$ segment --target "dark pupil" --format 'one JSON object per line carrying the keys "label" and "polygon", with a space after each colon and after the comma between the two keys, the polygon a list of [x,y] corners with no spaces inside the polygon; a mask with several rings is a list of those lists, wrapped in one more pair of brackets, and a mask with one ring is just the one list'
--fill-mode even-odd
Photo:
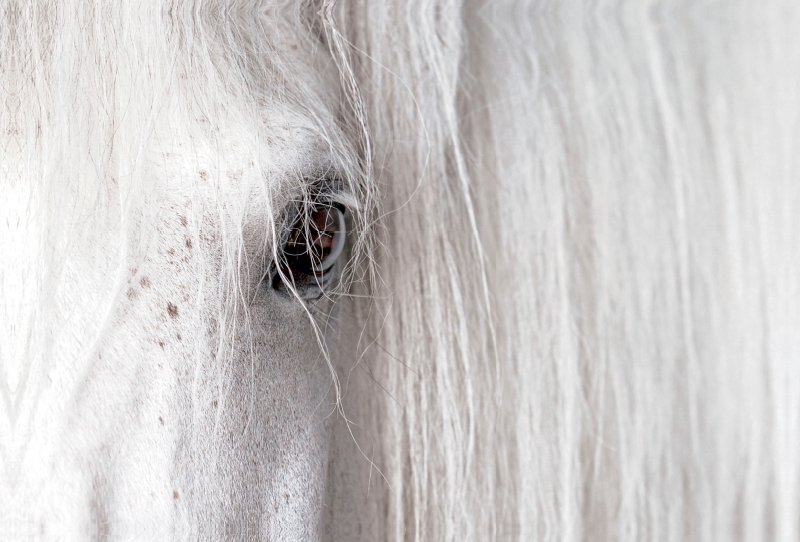
{"label": "dark pupil", "polygon": [[284,250],[285,264],[290,271],[309,275],[320,275],[324,273],[324,265],[333,248],[338,241],[338,237],[342,233],[337,231],[339,226],[338,217],[339,210],[333,207],[324,207],[313,211],[305,221],[305,217],[301,217],[292,229]]}

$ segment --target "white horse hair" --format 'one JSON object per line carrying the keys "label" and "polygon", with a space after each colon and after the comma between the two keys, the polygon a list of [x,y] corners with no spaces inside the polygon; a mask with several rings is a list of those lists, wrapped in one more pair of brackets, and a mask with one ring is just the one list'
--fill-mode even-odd
{"label": "white horse hair", "polygon": [[[0,18],[0,211],[0,540],[477,540],[800,541],[800,174],[797,102],[800,85],[800,13],[789,0],[595,2],[530,0],[164,0],[6,0]],[[296,285],[280,262],[288,227],[322,203],[347,207],[348,249],[331,284]]]}

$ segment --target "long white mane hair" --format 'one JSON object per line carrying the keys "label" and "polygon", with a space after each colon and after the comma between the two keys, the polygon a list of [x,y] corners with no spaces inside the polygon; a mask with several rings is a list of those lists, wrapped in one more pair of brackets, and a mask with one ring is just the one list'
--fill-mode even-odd
{"label": "long white mane hair", "polygon": [[[148,174],[138,151],[168,104],[165,73],[178,74],[211,125],[233,121],[256,135],[258,96],[277,93],[315,117],[357,201],[351,263],[335,323],[342,338],[329,353],[339,384],[324,513],[325,538],[335,540],[508,540],[731,541],[797,540],[800,527],[800,256],[797,98],[800,90],[800,15],[789,1],[630,2],[421,0],[342,0],[338,2],[266,2],[246,7],[198,0],[108,8],[100,1],[58,11],[47,2],[7,2],[2,31],[4,74],[16,74],[3,115],[4,128],[31,135],[16,149],[23,163],[39,163],[33,179],[55,178],[42,208],[51,223],[63,223],[63,198],[121,214],[147,198]],[[283,34],[296,36],[302,46],[328,48],[337,72],[334,117],[299,82],[314,70],[284,62],[269,44]],[[123,103],[95,78],[58,80],[69,69],[46,63],[55,54],[111,71],[110,57],[126,56],[139,70],[114,74],[133,94]],[[103,30],[141,24],[136,10],[168,12],[173,39],[133,48],[126,33]],[[129,104],[130,112],[77,110],[82,115],[59,124],[57,117],[90,89],[101,103]],[[94,28],[72,57],[61,48],[70,25]],[[249,98],[253,108],[226,109],[222,90]],[[52,127],[83,124],[97,141],[77,138]],[[230,267],[234,271],[241,232],[231,229]],[[348,141],[323,132],[338,123]],[[130,118],[147,120],[139,127],[126,126]],[[258,21],[270,18],[285,22],[271,27]],[[61,154],[41,155],[41,148],[58,148]],[[41,147],[40,137],[62,143]]]}
{"label": "long white mane hair", "polygon": [[[345,399],[345,411],[363,425],[355,437],[389,482],[381,485],[373,471],[370,492],[333,499],[331,513],[354,516],[373,540],[797,540],[800,531],[799,466],[800,377],[798,319],[798,85],[800,53],[795,9],[779,2],[754,7],[746,2],[353,2],[347,33],[373,139],[374,176],[382,194],[386,235],[378,257],[383,285],[370,308],[374,341],[361,361],[384,392],[367,379]],[[347,434],[340,437],[339,462],[356,456]]]}

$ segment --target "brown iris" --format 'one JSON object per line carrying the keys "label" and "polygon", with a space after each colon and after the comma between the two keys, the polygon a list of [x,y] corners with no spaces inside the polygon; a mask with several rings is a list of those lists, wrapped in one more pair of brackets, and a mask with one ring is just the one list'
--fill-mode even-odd
{"label": "brown iris", "polygon": [[283,249],[284,267],[295,279],[300,275],[306,275],[320,277],[333,266],[336,260],[343,250],[346,232],[343,209],[333,205],[321,205],[315,207],[309,214],[301,216],[291,229],[289,237]]}

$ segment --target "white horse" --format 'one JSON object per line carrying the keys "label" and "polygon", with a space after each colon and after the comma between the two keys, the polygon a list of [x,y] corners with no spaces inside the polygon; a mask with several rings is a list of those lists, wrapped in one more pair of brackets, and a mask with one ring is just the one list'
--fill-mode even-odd
{"label": "white horse", "polygon": [[798,92],[800,88],[799,13],[788,1],[582,2],[447,0],[84,0],[5,0],[0,14],[0,281],[0,540],[464,540],[755,541],[800,539],[800,219]]}

